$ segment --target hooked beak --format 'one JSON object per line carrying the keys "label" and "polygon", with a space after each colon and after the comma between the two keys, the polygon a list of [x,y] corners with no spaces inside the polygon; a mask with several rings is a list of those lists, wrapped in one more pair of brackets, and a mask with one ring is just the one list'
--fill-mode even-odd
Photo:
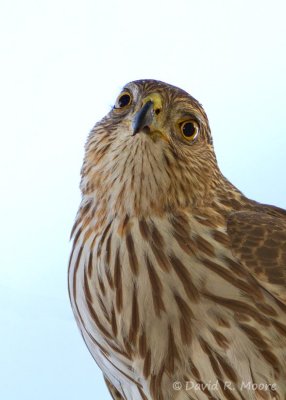
{"label": "hooked beak", "polygon": [[148,100],[144,105],[137,113],[135,116],[132,126],[133,128],[133,132],[132,136],[134,136],[141,131],[143,131],[149,128],[150,130],[150,126],[152,123],[154,115],[154,106],[153,108],[154,103],[152,100]]}

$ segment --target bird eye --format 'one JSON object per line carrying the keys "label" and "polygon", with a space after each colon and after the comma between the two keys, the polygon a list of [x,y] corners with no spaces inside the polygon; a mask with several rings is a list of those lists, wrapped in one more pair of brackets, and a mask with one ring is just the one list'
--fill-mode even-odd
{"label": "bird eye", "polygon": [[131,104],[131,96],[128,92],[125,92],[121,93],[116,102],[115,107],[116,109],[120,109],[126,107]]}
{"label": "bird eye", "polygon": [[197,123],[191,120],[189,120],[180,124],[181,133],[186,140],[191,141],[195,140],[197,137],[199,132],[198,125]]}

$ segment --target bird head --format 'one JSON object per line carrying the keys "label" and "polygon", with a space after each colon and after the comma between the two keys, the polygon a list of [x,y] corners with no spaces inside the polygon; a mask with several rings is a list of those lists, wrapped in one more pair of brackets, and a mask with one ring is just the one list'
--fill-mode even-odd
{"label": "bird head", "polygon": [[96,124],[87,141],[85,158],[82,170],[82,180],[81,187],[84,195],[93,197],[97,202],[117,211],[124,208],[129,214],[161,212],[169,208],[195,206],[210,200],[219,172],[212,144],[212,139],[207,116],[198,101],[181,89],[159,81],[151,80],[139,80],[127,84],[117,98],[113,107],[109,114]]}

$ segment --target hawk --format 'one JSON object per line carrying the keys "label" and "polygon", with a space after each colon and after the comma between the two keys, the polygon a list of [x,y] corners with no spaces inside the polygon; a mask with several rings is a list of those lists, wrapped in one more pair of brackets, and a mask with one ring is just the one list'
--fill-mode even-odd
{"label": "hawk", "polygon": [[207,116],[199,102],[183,90],[165,83],[153,80],[139,80],[127,84],[119,95],[112,110],[94,127],[87,140],[81,175],[82,199],[72,232],[73,244],[69,267],[69,291],[72,308],[78,325],[88,349],[101,369],[113,399],[120,400],[186,400],[227,399],[231,400],[266,399],[286,399],[286,211],[277,207],[261,204],[247,198],[222,175],[217,163]]}

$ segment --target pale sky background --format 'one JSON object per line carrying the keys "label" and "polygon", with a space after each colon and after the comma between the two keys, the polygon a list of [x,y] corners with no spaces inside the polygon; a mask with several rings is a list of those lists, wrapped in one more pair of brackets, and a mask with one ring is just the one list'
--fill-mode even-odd
{"label": "pale sky background", "polygon": [[32,0],[0,0],[0,36],[1,46],[0,77],[0,171],[1,175],[0,240],[0,400],[16,400],[109,399],[101,374],[81,339],[72,315],[67,294],[67,265],[70,248],[69,234],[80,199],[78,184],[85,140],[94,123],[106,114],[121,88],[128,81],[143,78],[156,78],[177,85],[189,92],[203,104],[209,117],[219,164],[224,174],[248,196],[257,200],[286,208],[285,163],[286,131],[285,126],[286,90],[286,0],[178,0],[174,1]]}

